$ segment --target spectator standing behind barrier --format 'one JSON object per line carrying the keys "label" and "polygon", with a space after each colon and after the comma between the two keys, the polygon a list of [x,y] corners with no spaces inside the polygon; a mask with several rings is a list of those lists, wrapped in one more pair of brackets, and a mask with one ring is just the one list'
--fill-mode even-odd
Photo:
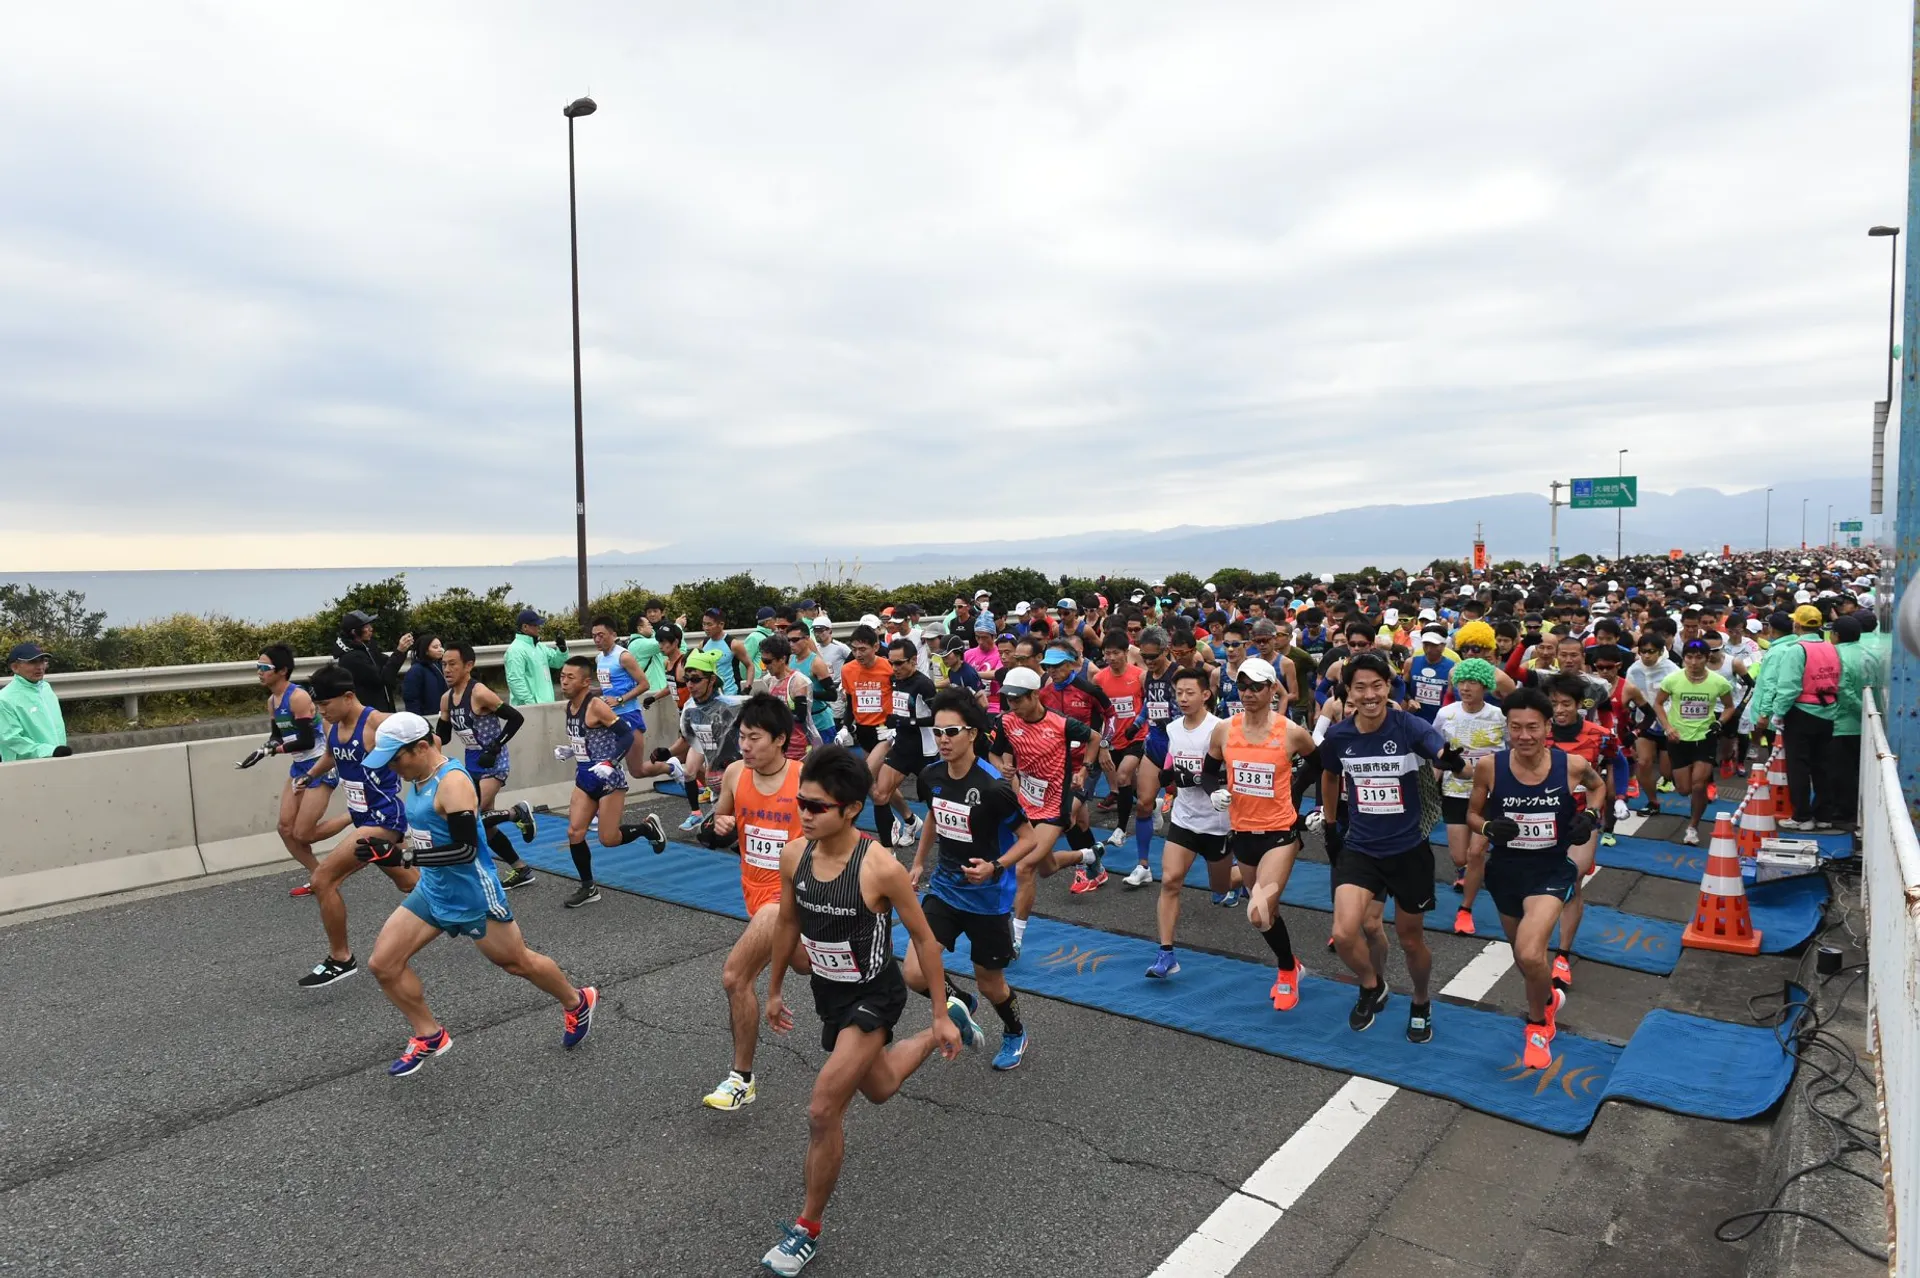
{"label": "spectator standing behind barrier", "polygon": [[1857,823],[1860,757],[1864,690],[1871,686],[1876,663],[1871,649],[1862,642],[1862,625],[1856,614],[1836,616],[1832,624],[1833,640],[1841,665],[1841,673],[1833,738],[1834,764],[1832,784],[1837,794],[1835,823],[1850,828]]}
{"label": "spectator standing behind barrier", "polygon": [[416,644],[413,662],[402,681],[402,699],[406,710],[430,719],[438,718],[442,698],[447,690],[447,681],[441,664],[444,657],[444,648],[438,636],[429,636],[424,643]]}
{"label": "spectator standing behind barrier", "polygon": [[509,692],[508,703],[514,706],[549,703],[557,699],[553,684],[552,672],[565,664],[567,653],[564,642],[556,639],[551,647],[539,644],[538,633],[545,621],[533,609],[524,609],[517,616],[518,633],[505,653],[505,669]]}
{"label": "spectator standing behind barrier", "polygon": [[348,670],[352,677],[356,694],[363,704],[383,713],[393,713],[392,687],[398,681],[402,664],[413,643],[411,634],[402,635],[393,654],[380,654],[373,642],[374,623],[378,616],[354,610],[342,617],[334,643],[334,660]]}
{"label": "spectator standing behind barrier", "polygon": [[63,715],[55,691],[45,679],[51,654],[33,642],[17,644],[9,654],[9,667],[14,677],[0,693],[0,763],[70,755]]}
{"label": "spectator standing behind barrier", "polygon": [[[1810,603],[1799,605],[1790,616],[1793,635],[1776,639],[1767,652],[1753,698],[1757,728],[1763,730],[1773,721],[1784,731],[1791,816],[1780,820],[1779,827],[1790,832],[1830,828],[1843,816],[1838,810],[1839,790],[1833,741],[1841,670],[1837,652],[1823,637],[1825,618],[1820,608]],[[1775,614],[1772,623],[1777,631],[1781,614]]]}

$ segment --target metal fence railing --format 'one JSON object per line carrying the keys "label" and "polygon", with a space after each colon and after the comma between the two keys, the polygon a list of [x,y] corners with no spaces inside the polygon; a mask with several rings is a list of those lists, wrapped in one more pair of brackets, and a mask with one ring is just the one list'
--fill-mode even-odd
{"label": "metal fence railing", "polygon": [[1873,692],[1865,695],[1860,793],[1864,899],[1868,921],[1869,1033],[1875,1062],[1889,1245],[1889,1273],[1920,1276],[1920,1253],[1898,1244],[1901,1222],[1920,1223],[1920,1020],[1920,845]]}

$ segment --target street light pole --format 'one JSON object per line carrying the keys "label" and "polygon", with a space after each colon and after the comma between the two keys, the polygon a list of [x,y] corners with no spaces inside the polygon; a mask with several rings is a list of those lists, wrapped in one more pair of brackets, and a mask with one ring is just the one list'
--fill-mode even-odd
{"label": "street light pole", "polygon": [[[1890,238],[1889,328],[1885,356],[1887,368],[1886,398],[1875,406],[1870,504],[1871,514],[1883,514],[1884,464],[1885,435],[1892,408],[1891,401],[1894,379],[1895,322],[1898,297],[1898,256],[1897,239],[1901,228],[1883,225],[1877,225],[1869,229],[1868,236]],[[1876,525],[1875,537],[1880,534]]]}
{"label": "street light pole", "polygon": [[588,621],[589,598],[587,546],[579,298],[577,216],[575,186],[574,119],[595,113],[597,105],[591,98],[581,97],[562,109],[568,123],[569,209],[571,264],[574,421],[576,487],[578,626],[584,628]]}
{"label": "street light pole", "polygon": [[[1616,506],[1616,552],[1615,563],[1619,562],[1623,553],[1623,513],[1624,507]],[[1624,475],[1623,458],[1629,450],[1624,448],[1617,451],[1617,478]]]}
{"label": "street light pole", "polygon": [[1825,545],[1831,548],[1834,540],[1833,535],[1833,522],[1832,517],[1833,507],[1830,503],[1827,508],[1827,535]]}
{"label": "street light pole", "polygon": [[1763,554],[1770,552],[1770,508],[1772,488],[1768,487],[1766,491],[1765,520],[1765,531],[1763,535]]}
{"label": "street light pole", "polygon": [[1806,531],[1806,522],[1809,499],[1803,497],[1803,505],[1801,527],[1801,540],[1800,544],[1802,551],[1807,550]]}

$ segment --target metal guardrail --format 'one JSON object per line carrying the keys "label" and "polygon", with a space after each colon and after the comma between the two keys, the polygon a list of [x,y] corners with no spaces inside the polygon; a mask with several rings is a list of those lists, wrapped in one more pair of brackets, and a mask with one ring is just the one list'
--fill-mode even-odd
{"label": "metal guardrail", "polygon": [[[140,697],[147,695],[252,687],[259,685],[254,661],[53,673],[46,676],[62,702],[122,697],[128,723],[138,723]],[[508,644],[475,646],[476,668],[501,669]],[[295,667],[296,678],[304,678],[334,659],[330,656],[297,657]],[[595,650],[590,639],[575,639],[568,641],[569,654],[590,654]],[[836,637],[844,636],[857,623],[834,623]],[[749,627],[725,631],[729,640],[750,634]],[[4,687],[14,676],[0,674],[0,687]]]}
{"label": "metal guardrail", "polygon": [[1875,697],[1869,689],[1864,698],[1860,796],[1863,870],[1862,891],[1868,922],[1869,1033],[1877,1083],[1890,1275],[1920,1275],[1920,1248],[1899,1246],[1900,1222],[1920,1223],[1920,848],[1900,780],[1897,757],[1891,752]]}

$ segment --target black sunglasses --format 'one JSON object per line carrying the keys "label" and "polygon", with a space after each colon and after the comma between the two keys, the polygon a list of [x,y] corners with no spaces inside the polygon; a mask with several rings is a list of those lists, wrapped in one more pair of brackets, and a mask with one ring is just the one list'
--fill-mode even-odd
{"label": "black sunglasses", "polygon": [[796,805],[806,812],[816,815],[820,815],[843,806],[830,800],[822,801],[801,796],[796,798]]}

